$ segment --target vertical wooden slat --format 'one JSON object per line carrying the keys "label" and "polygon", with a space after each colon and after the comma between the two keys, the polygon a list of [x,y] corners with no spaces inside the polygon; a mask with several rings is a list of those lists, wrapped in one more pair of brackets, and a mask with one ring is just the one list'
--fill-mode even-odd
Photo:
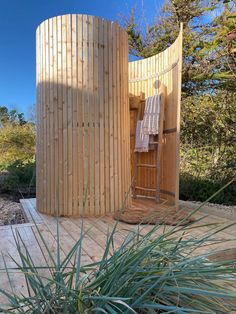
{"label": "vertical wooden slat", "polygon": [[113,146],[114,140],[114,119],[113,110],[114,112],[113,99],[112,76],[113,70],[113,45],[112,41],[113,25],[110,23],[108,23],[108,53],[109,51],[108,60],[108,101],[109,133],[109,139],[108,137],[109,143],[109,179],[110,177],[109,187],[110,193],[109,191],[110,196],[109,211],[114,212],[115,206],[115,201],[114,180],[114,144]]}
{"label": "vertical wooden slat", "polygon": [[116,24],[113,24],[112,27],[112,69],[113,73],[112,78],[112,91],[113,113],[113,129],[114,133],[113,148],[114,154],[113,154],[114,176],[114,200],[115,204],[114,205],[116,209],[118,208],[119,204],[119,197],[118,193],[119,189],[118,168],[118,158],[117,160],[118,152],[118,124],[117,117],[119,108],[117,100],[117,78],[116,80],[117,66],[116,58],[117,50],[117,43],[116,39],[117,33],[117,28]]}
{"label": "vertical wooden slat", "polygon": [[183,56],[182,58],[183,30],[183,23],[181,23],[180,26],[180,33],[178,39],[177,38],[178,46],[177,45],[176,50],[178,47],[178,51],[176,51],[176,55],[179,59],[178,65],[177,68],[178,73],[176,74],[178,75],[177,84],[176,89],[177,87],[177,119],[176,123],[177,127],[176,148],[176,163],[175,184],[176,188],[175,193],[175,204],[178,204],[179,200],[179,177],[180,157],[180,153],[179,155],[180,147],[180,123],[181,103],[181,96],[182,76],[182,62]]}
{"label": "vertical wooden slat", "polygon": [[105,211],[107,212],[109,211],[110,201],[110,192],[109,188],[110,180],[109,157],[109,105],[108,101],[109,93],[109,67],[108,69],[109,63],[109,53],[108,32],[108,22],[104,20],[104,70],[103,68],[104,74],[104,127],[104,138],[105,148],[104,146],[105,152]]}
{"label": "vertical wooden slat", "polygon": [[67,16],[62,16],[62,87],[61,85],[62,91],[62,102],[63,110],[62,114],[63,120],[63,180],[63,191],[62,189],[63,197],[63,209],[64,215],[68,215],[68,143],[67,139],[68,127],[68,117],[67,94]]}
{"label": "vertical wooden slat", "polygon": [[[40,107],[41,109],[40,96],[41,88],[39,85],[41,82],[40,78],[41,74],[40,59],[40,48],[39,44],[40,40],[40,27],[38,27],[36,31],[36,90],[36,101],[38,105],[36,109],[36,127],[37,132],[36,137],[36,145],[40,150],[40,125],[37,121],[40,121],[41,117],[40,116]],[[40,152],[37,156],[37,160],[39,161],[36,165],[36,177],[39,177],[40,173],[40,169],[39,167],[41,164],[41,156]],[[36,184],[36,191],[39,191],[40,187],[39,181],[37,179]],[[39,207],[39,206],[41,199],[36,197],[37,206]]]}
{"label": "vertical wooden slat", "polygon": [[[40,72],[39,85],[36,87],[40,89],[40,100],[39,105],[37,103],[37,106],[41,107],[39,108],[40,116],[38,120],[37,118],[37,127],[39,130],[39,134],[38,134],[40,145],[37,149],[36,156],[36,162],[37,166],[40,170],[38,180],[38,188],[36,196],[37,198],[38,199],[38,195],[40,195],[39,200],[38,200],[37,200],[39,208],[44,208],[45,203],[44,202],[44,196],[43,198],[44,192],[44,145],[44,130],[43,126],[44,118],[43,111],[45,106],[43,105],[44,101],[43,94],[43,64],[44,66],[43,59],[44,53],[43,46],[43,25],[39,26],[40,34],[38,47],[40,54],[40,61],[39,59],[40,65],[39,63]],[[38,158],[38,154],[39,156],[39,161]]]}
{"label": "vertical wooden slat", "polygon": [[[128,150],[127,149],[127,144],[129,137],[128,135],[127,137],[127,128],[129,128],[129,124],[127,121],[127,106],[129,106],[127,101],[126,94],[127,83],[126,79],[127,73],[126,67],[127,67],[128,60],[126,60],[126,44],[122,44],[122,65],[123,71],[122,69],[123,77],[123,82],[122,86],[123,92],[124,116],[123,120],[124,130],[124,135],[123,133],[124,139],[124,146],[126,147],[124,155],[124,181],[125,188],[124,192],[126,196],[126,200],[128,197],[128,191],[129,187],[127,182],[129,177],[128,176],[129,170],[128,165],[125,161],[126,160],[130,158],[130,154]],[[127,35],[122,32],[121,33],[122,42],[125,42],[126,36]],[[126,203],[124,203],[125,205],[126,207]]]}
{"label": "vertical wooden slat", "polygon": [[[120,94],[120,104],[123,115],[125,112],[124,93],[124,88],[123,83],[124,85],[124,79],[121,79],[121,73],[124,73],[123,60],[123,49],[124,45],[120,43],[122,43],[122,33],[120,29],[119,30],[119,50],[120,56],[119,60],[120,66],[119,76]],[[122,181],[121,189],[121,193],[122,197],[123,195],[125,196],[126,189],[125,184],[125,165],[124,161],[125,157],[125,149],[124,152],[121,157],[121,183]],[[124,139],[125,130],[124,117],[121,113],[119,118],[120,122],[120,126],[121,138],[120,149],[125,146],[125,137]],[[123,202],[124,200],[124,196],[122,200]]]}
{"label": "vertical wooden slat", "polygon": [[72,83],[71,81],[72,89],[72,132],[72,173],[71,175],[73,180],[72,185],[73,190],[72,193],[72,210],[73,216],[77,211],[79,198],[78,197],[78,144],[77,137],[78,139],[77,114],[78,109],[77,104],[77,77],[78,69],[77,71],[78,58],[77,51],[78,53],[77,40],[77,19],[76,15],[72,15],[71,20],[72,25],[71,29],[72,35],[72,42],[71,46],[72,52],[71,56],[72,58]]}
{"label": "vertical wooden slat", "polygon": [[48,210],[50,214],[51,212],[51,198],[50,183],[51,179],[50,168],[50,122],[49,101],[50,97],[49,82],[49,37],[48,35],[49,21],[47,21],[46,20],[44,29],[45,35],[45,75],[44,79],[45,89],[45,118],[44,116],[45,124],[45,154],[46,158],[45,159],[45,175],[46,203],[46,207]]}
{"label": "vertical wooden slat", "polygon": [[[119,39],[120,41],[119,32],[119,28],[117,28],[117,33],[116,40],[117,46],[116,44],[117,50],[116,54],[117,56],[117,69],[116,73],[117,87],[117,103],[120,109],[121,104],[120,95],[121,95],[120,86],[120,46]],[[119,204],[122,204],[123,199],[122,198],[122,157],[118,159],[118,180],[119,178],[118,192],[117,190],[119,197]],[[117,115],[117,119],[118,125],[117,123],[118,133],[118,152],[122,151],[121,150],[122,134],[120,119],[121,114],[121,110],[118,110]]]}
{"label": "vertical wooden slat", "polygon": [[46,67],[45,68],[46,63],[45,52],[45,27],[46,23],[45,23],[40,26],[41,30],[42,41],[41,48],[42,57],[41,59],[42,65],[41,74],[41,78],[42,78],[41,82],[42,90],[41,88],[42,102],[41,101],[42,109],[42,120],[37,123],[41,123],[42,129],[41,128],[42,146],[42,174],[41,178],[42,198],[42,210],[46,210],[47,206],[46,205],[46,196],[47,198],[46,189],[46,153],[47,149],[46,144],[46,98],[45,94],[46,88],[45,71]]}
{"label": "vertical wooden slat", "polygon": [[49,51],[49,66],[48,70],[49,72],[48,80],[49,90],[49,101],[48,105],[49,109],[49,141],[48,143],[50,151],[49,152],[49,165],[50,187],[50,193],[51,202],[50,204],[51,210],[52,212],[55,207],[55,152],[54,141],[55,143],[54,134],[55,136],[54,125],[55,121],[54,112],[57,110],[54,110],[54,104],[55,104],[53,99],[54,95],[53,93],[56,82],[54,84],[54,73],[53,68],[54,70],[53,49],[53,21],[54,20],[50,19],[48,24],[49,30],[48,28],[49,43],[48,47]]}
{"label": "vertical wooden slat", "polygon": [[125,206],[128,206],[130,200],[131,176],[130,154],[130,125],[129,106],[129,102],[127,97],[128,93],[128,41],[127,34],[123,32],[122,32],[123,51],[123,71],[124,79],[123,77],[124,98],[124,104],[125,108],[124,109],[125,115],[124,120],[125,132],[124,137],[125,135],[125,161],[124,159],[125,171],[124,175],[125,177],[125,192],[127,195]]}
{"label": "vertical wooden slat", "polygon": [[99,66],[98,64],[99,70],[99,115],[100,121],[99,119],[100,131],[100,136],[99,140],[100,144],[100,153],[99,151],[100,165],[100,214],[104,214],[105,212],[105,178],[104,171],[105,167],[104,154],[105,154],[104,149],[105,145],[104,144],[104,90],[103,86],[104,76],[104,25],[103,20],[99,20],[99,39],[98,43],[99,45],[98,54]]}
{"label": "vertical wooden slat", "polygon": [[57,33],[58,35],[57,23],[57,19],[53,19],[52,21],[53,29],[52,31],[53,35],[52,47],[53,51],[53,57],[52,61],[53,65],[52,71],[53,69],[53,101],[52,99],[54,114],[54,158],[53,162],[54,172],[54,180],[53,184],[54,194],[54,207],[59,214],[59,197],[58,193],[59,181],[59,175],[58,171],[59,167],[59,118],[58,97],[58,78],[57,74],[58,64],[58,40]]}
{"label": "vertical wooden slat", "polygon": [[89,124],[88,115],[89,100],[88,87],[88,28],[87,17],[85,14],[83,17],[83,111],[84,109],[83,116],[83,122],[84,128],[83,126],[84,131],[83,138],[83,145],[84,175],[83,186],[84,184],[83,193],[84,197],[87,193],[87,199],[85,199],[87,205],[86,207],[86,211],[89,206],[90,197],[89,184],[89,146],[88,148],[89,140],[89,135],[88,122]]}
{"label": "vertical wooden slat", "polygon": [[88,82],[89,104],[89,144],[88,142],[89,148],[89,181],[90,201],[89,212],[92,217],[95,213],[95,201],[94,197],[95,191],[94,185],[95,181],[95,177],[94,173],[95,169],[95,165],[94,163],[95,159],[94,150],[95,123],[94,92],[94,72],[93,70],[94,66],[93,61],[94,63],[94,55],[93,57],[94,49],[94,40],[93,27],[94,29],[93,21],[93,17],[88,15],[88,50]]}
{"label": "vertical wooden slat", "polygon": [[57,82],[58,98],[57,102],[58,112],[58,193],[57,191],[58,196],[59,208],[58,207],[59,215],[60,215],[64,213],[63,204],[64,195],[63,188],[63,180],[64,176],[63,167],[63,103],[62,94],[63,88],[62,83],[63,85],[62,78],[62,68],[63,64],[62,55],[62,17],[60,16],[58,17],[57,18],[57,37],[58,51],[57,58],[58,56],[57,70],[58,84]]}
{"label": "vertical wooden slat", "polygon": [[66,17],[67,19],[66,24],[67,22],[67,40],[66,44],[67,48],[67,88],[67,114],[68,112],[67,119],[67,140],[68,144],[67,157],[68,164],[67,173],[68,178],[67,193],[67,213],[70,217],[72,214],[72,201],[73,197],[72,195],[73,191],[72,184],[73,180],[72,179],[72,153],[73,138],[72,129],[72,94],[72,62],[71,64],[72,58],[72,34],[71,15],[67,15]]}
{"label": "vertical wooden slat", "polygon": [[[122,103],[124,114],[124,115],[121,120],[123,132],[123,142],[122,146],[126,147],[127,140],[126,139],[126,130],[128,126],[127,127],[126,120],[126,107],[127,103],[125,95],[125,72],[126,68],[125,63],[125,47],[124,43],[121,47],[121,51],[122,55],[121,60],[122,65],[121,76],[123,73],[123,78],[121,81],[122,99]],[[125,160],[128,158],[126,149],[125,148],[123,156],[123,160],[124,166],[122,167],[123,171],[123,180],[124,190],[123,192],[126,197],[124,197],[126,198],[122,201],[126,201],[127,193],[128,193],[127,186],[127,170],[128,172],[127,166]],[[121,38],[120,42],[124,42],[124,34],[121,30],[120,34],[120,38]],[[124,202],[124,207],[126,203]]]}
{"label": "vertical wooden slat", "polygon": [[84,183],[83,154],[83,134],[84,136],[83,127],[84,122],[83,117],[84,112],[83,99],[83,79],[84,81],[83,74],[83,43],[84,45],[83,36],[83,18],[80,14],[77,18],[77,29],[78,57],[77,63],[78,65],[78,70],[77,79],[78,77],[77,86],[77,122],[78,132],[77,130],[78,138],[78,187],[77,191],[79,200],[78,207],[80,216],[83,213]]}
{"label": "vertical wooden slat", "polygon": [[95,115],[94,120],[95,118],[94,127],[95,128],[94,135],[94,146],[95,144],[94,151],[95,149],[94,158],[95,166],[94,173],[95,177],[94,182],[94,186],[95,208],[95,213],[99,213],[100,207],[100,197],[99,193],[100,189],[99,184],[100,171],[99,166],[99,134],[100,130],[99,119],[99,101],[98,84],[99,86],[98,75],[99,62],[98,55],[98,49],[99,42],[98,44],[99,36],[98,38],[99,24],[99,19],[95,17],[94,16],[93,25],[93,33],[94,51],[93,58],[94,56],[93,67],[93,74],[94,82],[93,80],[94,87],[93,91],[94,95],[94,105]]}

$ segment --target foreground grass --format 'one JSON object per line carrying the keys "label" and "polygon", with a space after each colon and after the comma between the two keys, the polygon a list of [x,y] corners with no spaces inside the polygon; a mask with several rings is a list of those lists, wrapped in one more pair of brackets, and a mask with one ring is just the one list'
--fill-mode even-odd
{"label": "foreground grass", "polygon": [[[81,250],[85,233],[82,231],[79,239],[63,261],[61,257],[59,223],[57,223],[57,254],[55,259],[52,255],[46,241],[35,223],[40,237],[50,258],[49,264],[43,267],[35,264],[30,252],[18,233],[16,232],[15,240],[21,260],[20,264],[12,258],[17,266],[13,269],[8,268],[2,269],[10,277],[10,273],[17,270],[25,275],[31,294],[18,296],[11,292],[0,289],[0,293],[9,299],[8,309],[0,305],[0,312],[7,313],[32,313],[36,314],[47,313],[107,313],[111,314],[124,313],[229,313],[232,309],[231,301],[236,297],[236,293],[226,288],[236,277],[234,265],[235,261],[213,262],[208,258],[215,253],[199,254],[199,249],[209,244],[218,243],[217,233],[229,226],[212,225],[210,231],[200,236],[194,237],[184,236],[196,227],[196,223],[190,225],[181,227],[179,226],[171,227],[161,234],[157,235],[161,226],[155,226],[148,232],[144,234],[141,226],[136,227],[126,238],[118,249],[114,249],[114,239],[117,235],[117,224],[107,238],[103,258],[97,263],[81,266]],[[201,227],[208,226],[201,223]],[[46,270],[42,276],[42,269]],[[197,223],[200,224],[201,218]]]}

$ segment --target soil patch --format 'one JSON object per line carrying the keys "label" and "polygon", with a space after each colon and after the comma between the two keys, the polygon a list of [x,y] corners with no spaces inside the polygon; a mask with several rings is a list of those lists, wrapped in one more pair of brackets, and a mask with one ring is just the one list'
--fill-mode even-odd
{"label": "soil patch", "polygon": [[15,200],[9,198],[9,195],[8,197],[2,196],[0,196],[0,226],[9,225],[19,224],[24,223],[26,222],[22,211],[20,203],[15,201]]}

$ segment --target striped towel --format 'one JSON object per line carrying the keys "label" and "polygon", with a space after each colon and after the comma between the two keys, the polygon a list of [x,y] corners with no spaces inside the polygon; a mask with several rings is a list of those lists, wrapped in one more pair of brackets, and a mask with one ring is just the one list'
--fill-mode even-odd
{"label": "striped towel", "polygon": [[142,132],[143,124],[143,120],[138,120],[137,123],[136,130],[135,147],[135,152],[148,152],[149,144],[149,135],[147,134],[143,134]]}
{"label": "striped towel", "polygon": [[160,96],[161,95],[157,94],[156,95],[149,97],[146,99],[145,106],[143,122],[142,127],[142,133],[146,135],[147,134],[158,134],[159,129],[159,125],[160,105]]}

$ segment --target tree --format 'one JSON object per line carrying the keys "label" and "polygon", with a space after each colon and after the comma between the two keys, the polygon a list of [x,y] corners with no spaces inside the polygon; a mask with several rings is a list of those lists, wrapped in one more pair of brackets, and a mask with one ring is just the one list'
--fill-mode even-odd
{"label": "tree", "polygon": [[9,123],[11,124],[18,125],[22,125],[26,123],[26,121],[23,113],[18,113],[17,110],[13,109],[14,110],[10,110],[5,106],[0,106],[0,127],[2,127]]}
{"label": "tree", "polygon": [[[181,145],[181,175],[180,194],[183,199],[190,198],[194,200],[205,200],[228,180],[236,176],[236,163],[235,159],[236,145],[236,100],[235,96],[236,86],[236,0],[167,0],[152,25],[143,26],[138,19],[136,11],[132,10],[131,15],[124,19],[124,26],[128,33],[130,53],[136,56],[144,58],[157,54],[171,45],[178,35],[180,22],[183,22],[183,65]],[[236,201],[234,195],[236,188],[236,184],[234,184],[226,197],[222,193],[217,201],[231,203]]]}
{"label": "tree", "polygon": [[211,89],[227,88],[232,91],[236,89],[235,79],[236,51],[235,41],[229,42],[227,38],[228,33],[235,29],[235,1],[227,1],[223,2],[218,0],[167,0],[162,9],[160,14],[156,19],[154,25],[146,25],[146,28],[141,28],[139,23],[136,19],[135,10],[132,11],[131,15],[125,19],[125,27],[127,31],[129,40],[130,53],[136,56],[143,57],[148,57],[154,55],[170,46],[174,41],[179,31],[180,22],[184,23],[184,32],[183,55],[184,59],[183,66],[183,90],[187,95],[207,91]]}

